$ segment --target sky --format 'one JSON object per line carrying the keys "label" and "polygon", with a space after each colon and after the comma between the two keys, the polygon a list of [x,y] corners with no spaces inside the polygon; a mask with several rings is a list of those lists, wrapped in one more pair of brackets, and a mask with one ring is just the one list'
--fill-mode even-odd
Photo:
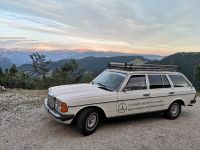
{"label": "sky", "polygon": [[56,50],[63,49],[70,50],[77,49],[81,50],[110,51],[132,53],[166,55],[178,52],[193,52],[191,51],[200,52],[200,0],[0,0],[0,48],[11,49],[19,49],[28,50],[32,49],[39,50]]}

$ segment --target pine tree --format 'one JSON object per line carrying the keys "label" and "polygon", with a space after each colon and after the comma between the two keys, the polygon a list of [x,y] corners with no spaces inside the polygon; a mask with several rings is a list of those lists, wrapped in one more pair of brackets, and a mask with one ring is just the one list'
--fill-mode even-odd
{"label": "pine tree", "polygon": [[4,74],[2,68],[0,66],[0,76],[1,78]]}
{"label": "pine tree", "polygon": [[32,53],[34,54],[30,55],[30,57],[32,61],[32,65],[35,71],[40,75],[42,75],[43,81],[46,77],[46,74],[49,70],[50,69],[46,66],[48,65],[50,61],[48,60],[47,62],[46,57],[46,56],[42,54],[36,53]]}
{"label": "pine tree", "polygon": [[197,72],[197,77],[200,81],[200,66],[199,64],[196,68]]}
{"label": "pine tree", "polygon": [[16,76],[18,72],[17,69],[16,65],[14,64],[10,67],[9,72],[9,74],[12,76]]}

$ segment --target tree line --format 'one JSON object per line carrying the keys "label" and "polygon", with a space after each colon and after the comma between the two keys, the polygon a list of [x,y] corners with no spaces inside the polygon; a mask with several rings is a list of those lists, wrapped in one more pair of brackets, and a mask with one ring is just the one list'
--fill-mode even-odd
{"label": "tree line", "polygon": [[[89,82],[94,78],[94,74],[88,71],[83,69],[77,64],[76,60],[72,59],[71,60],[60,67],[55,69],[51,69],[49,66],[50,60],[47,60],[46,56],[38,53],[33,53],[30,57],[32,68],[33,66],[33,71],[29,72],[25,71],[19,71],[14,63],[9,69],[4,70],[0,67],[0,86],[4,86],[8,88],[12,88],[33,89],[46,89],[52,86],[62,85],[65,84],[69,84]],[[176,54],[171,56],[164,59],[160,62],[157,64],[174,64],[179,66],[180,67],[180,71],[184,73],[190,80],[199,91],[200,87],[200,65],[197,63],[200,57],[196,54],[191,57],[196,57],[191,60],[189,56],[183,53],[184,54]]]}
{"label": "tree line", "polygon": [[67,63],[60,67],[53,70],[50,68],[48,68],[48,64],[50,63],[50,60],[47,60],[45,55],[44,55],[37,53],[32,53],[34,54],[30,55],[31,63],[34,69],[34,71],[30,73],[31,72],[27,72],[19,71],[18,70],[15,64],[13,64],[8,70],[7,68],[4,72],[1,67],[0,70],[0,85],[8,88],[12,88],[33,89],[46,89],[52,86],[54,86],[66,84],[72,84],[77,83],[90,82],[93,78],[93,74],[80,68],[77,63],[74,59],[72,59]]}

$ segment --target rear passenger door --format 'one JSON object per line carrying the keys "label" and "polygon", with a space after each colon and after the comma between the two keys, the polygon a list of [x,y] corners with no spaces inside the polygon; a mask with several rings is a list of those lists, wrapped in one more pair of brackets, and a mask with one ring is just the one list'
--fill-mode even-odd
{"label": "rear passenger door", "polygon": [[149,105],[150,111],[156,111],[163,110],[168,108],[168,105],[171,99],[170,100],[169,94],[171,91],[171,86],[167,76],[165,75],[155,74],[157,75],[152,74],[154,75],[148,75],[149,87],[150,97],[149,101]]}

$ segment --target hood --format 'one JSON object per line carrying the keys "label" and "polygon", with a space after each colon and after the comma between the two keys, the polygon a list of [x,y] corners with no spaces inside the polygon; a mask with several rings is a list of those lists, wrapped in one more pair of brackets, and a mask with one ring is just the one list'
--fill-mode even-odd
{"label": "hood", "polygon": [[100,88],[96,85],[88,84],[72,84],[70,85],[65,85],[53,87],[49,88],[49,94],[52,95],[58,99],[64,102],[68,102],[67,103],[75,101],[80,101],[89,100],[94,102],[96,98],[97,99],[102,98],[109,97],[113,95],[116,95],[116,92],[114,91],[110,91],[104,90]]}

